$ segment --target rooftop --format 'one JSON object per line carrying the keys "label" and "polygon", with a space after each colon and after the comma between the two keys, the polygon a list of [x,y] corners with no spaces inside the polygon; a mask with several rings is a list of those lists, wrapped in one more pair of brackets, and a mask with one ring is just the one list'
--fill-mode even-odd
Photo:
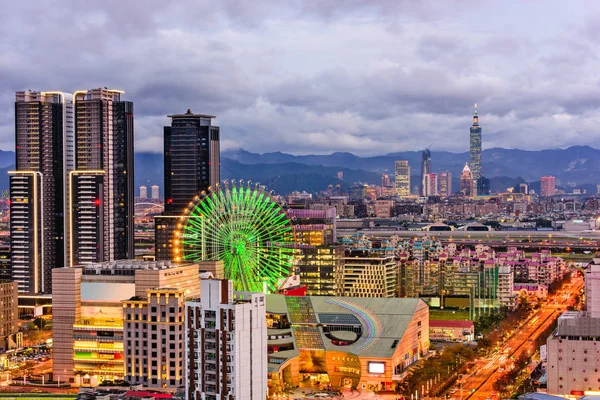
{"label": "rooftop", "polygon": [[183,114],[176,114],[168,115],[169,118],[207,118],[209,119],[216,118],[216,116],[205,114],[195,114],[189,109]]}

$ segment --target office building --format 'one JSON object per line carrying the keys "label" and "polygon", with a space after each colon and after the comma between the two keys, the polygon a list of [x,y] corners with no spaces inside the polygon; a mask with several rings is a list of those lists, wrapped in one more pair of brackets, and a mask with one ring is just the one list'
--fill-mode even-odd
{"label": "office building", "polygon": [[343,246],[325,245],[327,246],[303,247],[294,255],[294,265],[300,278],[300,284],[306,287],[306,293],[309,295],[327,295],[332,296],[339,295],[343,295],[343,283],[344,261],[345,252]]}
{"label": "office building", "polygon": [[17,282],[5,281],[0,281],[0,353],[13,349],[22,347],[22,334],[19,330],[18,321],[18,289]]}
{"label": "office building", "polygon": [[[149,354],[144,355],[141,341],[152,343],[152,326],[161,327],[157,334],[163,335],[163,325],[178,325],[180,321],[170,322],[172,317],[179,317],[180,309],[171,310],[173,300],[168,297],[168,307],[160,309],[160,320],[151,321],[154,314],[152,302],[160,298],[166,307],[166,294],[171,295],[170,290],[174,290],[186,297],[198,298],[200,291],[199,264],[173,264],[169,262],[150,262],[123,260],[53,270],[53,296],[52,300],[53,314],[53,372],[55,379],[78,386],[96,386],[105,381],[123,380],[128,374],[133,378],[141,376],[139,370],[145,365],[137,361],[140,357],[153,361],[152,345]],[[150,380],[137,383],[155,386],[166,384],[167,389],[171,387],[171,378],[177,380],[181,367],[177,365],[172,375],[171,361],[177,362],[177,354],[172,358],[170,344],[165,340],[169,347],[159,356],[161,361],[160,375],[153,375],[152,362],[146,364],[150,368],[142,373]],[[133,305],[135,299],[150,301],[150,311],[145,309],[149,336],[143,338],[143,331],[134,323],[143,324],[142,320],[135,321],[123,314],[129,304]],[[143,303],[136,303],[140,309],[137,313],[138,318],[144,314]],[[132,350],[131,354],[126,354],[126,346]],[[131,357],[131,363],[126,364],[127,357]],[[133,321],[133,325],[127,325],[127,321]],[[131,302],[123,304],[123,299]],[[168,338],[172,334],[169,327]],[[124,340],[132,341],[125,345]],[[165,291],[155,290],[169,288]]]}
{"label": "office building", "polygon": [[186,400],[207,399],[223,400],[228,399],[267,399],[267,328],[265,307],[266,303],[264,293],[233,292],[233,282],[226,280],[202,280],[201,285],[202,297],[197,300],[187,302],[185,307],[186,323],[185,336]]}
{"label": "office building", "polygon": [[267,303],[269,394],[279,394],[286,385],[296,387],[302,383],[329,385],[333,387],[370,388],[377,391],[394,391],[409,372],[409,367],[427,354],[429,347],[429,308],[422,300],[414,298],[364,298],[350,297],[266,295]]}
{"label": "office building", "polygon": [[337,233],[336,229],[337,225],[336,209],[332,207],[325,209],[290,209],[288,212],[288,217],[294,227],[293,232],[294,238],[294,242],[300,244],[310,246],[329,246],[335,244],[337,240]]}
{"label": "office building", "polygon": [[139,198],[142,199],[146,199],[148,198],[148,194],[147,187],[145,186],[140,186],[139,189],[139,194],[140,192]]}
{"label": "office building", "polygon": [[386,298],[395,297],[399,290],[399,266],[395,261],[393,255],[382,255],[371,252],[365,249],[355,249],[351,250],[347,250],[344,258],[343,273],[342,277],[343,281],[343,295],[354,297],[382,297]]}
{"label": "office building", "polygon": [[338,171],[337,174],[337,179],[339,180],[343,180],[343,171]]}
{"label": "office building", "polygon": [[479,124],[478,120],[477,109],[477,104],[475,104],[473,119],[473,123],[470,129],[470,159],[469,163],[472,173],[474,181],[481,177],[481,166],[482,144],[482,129]]}
{"label": "office building", "polygon": [[460,180],[460,190],[462,194],[466,197],[474,197],[475,193],[474,192],[474,183],[473,176],[470,169],[468,164],[465,164],[465,166],[463,169]]}
{"label": "office building", "polygon": [[134,172],[133,103],[121,100],[122,91],[99,88],[74,92],[75,124],[75,170],[70,171],[69,178],[70,195],[67,210],[69,217],[69,266],[100,262],[134,258]]}
{"label": "office building", "polygon": [[156,244],[155,259],[160,260],[174,260],[173,246],[174,233],[178,218],[182,215],[194,198],[204,191],[219,184],[220,180],[220,128],[211,124],[214,116],[202,114],[194,114],[188,109],[186,113],[170,115],[172,125],[164,127],[164,154],[165,210],[162,216],[155,217],[156,234],[155,239]]}
{"label": "office building", "polygon": [[483,176],[480,177],[480,178],[476,180],[476,194],[479,196],[486,196],[490,194],[491,188],[490,190],[491,184],[490,179],[487,178]]}
{"label": "office building", "polygon": [[10,226],[12,274],[11,279],[17,282],[19,293],[28,294],[51,293],[51,269],[65,266],[65,237],[66,233],[64,214],[67,190],[66,183],[69,171],[74,168],[73,103],[73,95],[60,92],[42,92],[25,91],[16,93],[15,112],[15,170],[9,172],[10,180]]}
{"label": "office building", "polygon": [[541,197],[547,197],[554,196],[556,191],[555,186],[555,177],[553,176],[544,176],[540,178],[541,188]]}
{"label": "office building", "polygon": [[438,186],[438,174],[434,173],[429,173],[424,176],[425,180],[424,181],[425,186],[424,187],[425,191],[424,189],[423,195],[426,197],[437,196],[439,195]]}
{"label": "office building", "polygon": [[151,188],[151,198],[154,200],[159,200],[160,198],[159,190],[159,186],[157,185],[152,185]]}
{"label": "office building", "polygon": [[452,173],[449,171],[444,171],[439,174],[439,195],[444,198],[450,197],[453,194],[452,189]]}
{"label": "office building", "polygon": [[432,173],[431,158],[431,153],[429,149],[425,149],[422,153],[421,164],[421,188],[420,195],[425,197],[429,195],[427,195],[427,189],[426,176]]}
{"label": "office building", "polygon": [[184,345],[184,313],[186,294],[184,290],[171,288],[147,289],[145,297],[135,296],[127,300],[122,301],[123,307],[123,335],[125,366],[125,379],[132,385],[141,385],[146,388],[159,389],[175,389],[183,385]]}
{"label": "office building", "polygon": [[410,197],[411,194],[410,189],[410,176],[411,170],[407,160],[398,160],[395,164],[395,185],[396,195],[401,198]]}

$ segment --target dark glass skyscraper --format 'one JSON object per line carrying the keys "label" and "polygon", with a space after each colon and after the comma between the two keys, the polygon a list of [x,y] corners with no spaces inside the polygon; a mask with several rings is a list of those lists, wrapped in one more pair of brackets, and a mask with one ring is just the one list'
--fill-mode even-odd
{"label": "dark glass skyscraper", "polygon": [[482,142],[482,129],[479,125],[478,121],[477,108],[477,104],[475,104],[473,119],[473,124],[470,128],[470,161],[469,163],[473,178],[475,181],[481,177],[481,164]]}
{"label": "dark glass skyscraper", "polygon": [[68,206],[69,222],[67,229],[70,233],[69,253],[70,265],[134,258],[134,151],[133,102],[120,100],[122,91],[99,88],[74,92],[75,114],[75,169],[69,173],[69,181],[70,193]]}
{"label": "dark glass skyscraper", "polygon": [[44,92],[24,91],[16,93],[15,112],[15,142],[16,162],[15,171],[10,171],[10,239],[11,279],[17,282],[19,293],[28,294],[51,293],[51,273],[53,268],[65,267],[65,221],[64,217],[66,190],[65,182],[69,170],[73,168],[73,108],[72,95],[60,92]]}
{"label": "dark glass skyscraper", "polygon": [[426,184],[425,180],[427,175],[432,173],[431,158],[431,153],[429,149],[425,149],[422,153],[421,168],[421,196],[427,196],[426,189]]}
{"label": "dark glass skyscraper", "polygon": [[165,210],[163,216],[155,218],[155,230],[156,248],[155,255],[157,260],[174,260],[172,243],[173,235],[178,217],[182,215],[191,201],[203,191],[218,184],[220,179],[220,128],[211,124],[214,116],[202,114],[195,114],[188,110],[183,114],[175,114],[168,117],[172,119],[171,126],[164,127],[164,172],[165,194]]}

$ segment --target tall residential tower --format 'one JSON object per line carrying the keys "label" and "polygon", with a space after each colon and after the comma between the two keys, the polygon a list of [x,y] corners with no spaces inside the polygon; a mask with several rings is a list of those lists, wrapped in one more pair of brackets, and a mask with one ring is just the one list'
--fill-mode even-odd
{"label": "tall residential tower", "polygon": [[156,217],[155,222],[156,248],[155,255],[157,260],[174,260],[172,243],[175,226],[177,220],[196,196],[212,187],[216,186],[220,180],[220,128],[211,124],[214,116],[202,114],[193,114],[189,108],[185,114],[168,115],[171,120],[171,126],[164,127],[164,182],[165,210],[163,216]]}
{"label": "tall residential tower", "polygon": [[73,95],[60,92],[44,92],[24,91],[16,93],[15,112],[15,124],[16,162],[15,171],[10,171],[10,230],[11,244],[10,249],[12,265],[11,276],[12,280],[17,282],[19,293],[28,294],[51,293],[51,269],[64,267],[66,250],[65,245],[66,232],[64,215],[68,173],[74,167],[73,120]]}
{"label": "tall residential tower", "polygon": [[473,124],[470,128],[470,160],[469,164],[472,174],[474,180],[480,179],[481,175],[481,164],[482,142],[482,129],[479,125],[478,120],[477,108],[477,104],[475,104],[473,119]]}
{"label": "tall residential tower", "polygon": [[74,92],[75,124],[75,170],[69,172],[69,203],[66,211],[69,215],[69,265],[86,264],[97,262],[134,258],[134,173],[133,102],[121,101],[122,91],[99,88]]}

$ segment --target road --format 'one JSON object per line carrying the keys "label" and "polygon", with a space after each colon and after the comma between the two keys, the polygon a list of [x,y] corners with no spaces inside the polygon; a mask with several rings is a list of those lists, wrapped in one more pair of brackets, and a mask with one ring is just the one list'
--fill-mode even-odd
{"label": "road", "polygon": [[[495,353],[491,357],[478,360],[473,368],[471,374],[462,377],[462,384],[453,395],[465,399],[480,399],[495,398],[496,394],[492,386],[495,381],[503,374],[503,370],[511,367],[513,358],[518,358],[524,351],[529,355],[536,351],[534,343],[538,336],[555,321],[566,308],[574,294],[579,292],[583,286],[583,278],[577,277],[562,291],[548,298],[539,311],[514,333],[506,343]],[[462,388],[462,397],[460,394]]]}

